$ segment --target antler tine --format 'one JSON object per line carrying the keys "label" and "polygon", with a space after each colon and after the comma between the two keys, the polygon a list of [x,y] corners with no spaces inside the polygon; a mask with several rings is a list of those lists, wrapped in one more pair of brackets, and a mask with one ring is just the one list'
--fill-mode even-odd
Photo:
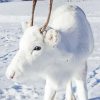
{"label": "antler tine", "polygon": [[49,6],[49,11],[47,19],[43,26],[39,29],[40,33],[43,33],[45,30],[49,22],[51,14],[52,8],[53,0],[49,0],[51,1],[48,3],[50,3]]}
{"label": "antler tine", "polygon": [[37,2],[37,0],[33,0],[33,1],[32,5],[33,3],[32,8],[32,17],[31,22],[31,26],[33,26],[34,18],[35,7]]}

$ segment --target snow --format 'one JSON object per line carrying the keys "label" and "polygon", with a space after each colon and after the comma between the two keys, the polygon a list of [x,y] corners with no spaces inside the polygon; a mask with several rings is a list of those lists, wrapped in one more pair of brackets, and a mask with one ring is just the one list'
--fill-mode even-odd
{"label": "snow", "polygon": [[[19,38],[20,39],[22,35],[22,33],[21,22],[27,19],[29,19],[29,17],[31,13],[31,3],[30,1],[28,2],[20,2],[4,3],[0,4],[0,70],[0,100],[39,100],[43,99],[44,90],[44,86],[45,82],[41,80],[38,79],[34,81],[33,85],[29,84],[28,85],[24,84],[14,83],[11,81],[6,79],[5,74],[6,69],[8,65],[18,49]],[[90,57],[88,61],[88,70],[87,83],[89,94],[89,100],[100,100],[100,30],[99,32],[100,26],[100,6],[99,8],[100,1],[98,0],[94,0],[91,2],[89,1],[85,2],[77,3],[85,12],[91,25],[93,32],[95,44],[94,51],[92,55]],[[34,22],[39,24],[42,23],[42,22],[45,17],[47,13],[47,9],[44,8],[47,7],[47,1],[43,2],[39,1],[38,5],[37,5],[38,9],[37,7],[36,21]],[[58,93],[59,100],[64,100],[65,97],[63,91],[62,91]],[[54,8],[61,4],[56,0],[55,2],[55,6]],[[45,12],[46,13],[41,13],[41,11]],[[63,0],[62,3],[63,4],[65,0]],[[44,6],[39,6],[41,4]],[[75,3],[72,4],[76,4],[76,1]]]}
{"label": "snow", "polygon": [[[16,15],[14,16],[19,15],[21,16],[24,15],[22,16],[29,15],[27,16],[31,15],[32,2],[30,1],[25,1],[21,2],[12,2],[4,3],[0,3],[0,15]],[[100,6],[99,8],[100,3],[99,2],[98,4],[99,0],[92,0],[92,4],[90,1],[82,2],[78,2],[70,3],[71,4],[77,5],[81,6],[82,10],[83,8],[84,10],[87,14],[87,15],[91,15],[94,16],[92,15],[100,16]],[[48,0],[44,0],[46,1],[39,1],[37,2],[36,11],[36,15],[40,16],[39,15],[45,16],[47,13],[48,11],[49,10],[44,8],[48,8]],[[54,0],[53,6],[53,10],[54,9],[59,6],[65,4],[70,4],[67,2],[65,1],[67,0],[62,0],[61,4],[60,1],[61,0]],[[95,8],[94,6],[95,4]],[[42,11],[44,12],[41,12]]]}

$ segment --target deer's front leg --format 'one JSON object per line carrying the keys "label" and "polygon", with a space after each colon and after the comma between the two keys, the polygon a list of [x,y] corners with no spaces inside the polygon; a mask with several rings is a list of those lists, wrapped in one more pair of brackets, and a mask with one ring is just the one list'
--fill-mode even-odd
{"label": "deer's front leg", "polygon": [[45,89],[44,100],[54,100],[56,93],[56,91],[51,81],[47,80],[46,81]]}

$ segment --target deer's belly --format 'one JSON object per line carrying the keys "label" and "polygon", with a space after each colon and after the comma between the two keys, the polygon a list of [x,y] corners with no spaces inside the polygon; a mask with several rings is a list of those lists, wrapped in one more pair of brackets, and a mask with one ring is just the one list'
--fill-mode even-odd
{"label": "deer's belly", "polygon": [[65,87],[69,79],[70,81],[71,77],[72,74],[66,71],[62,71],[64,72],[60,72],[48,73],[46,78],[50,80],[51,80],[52,84],[53,82],[57,89],[59,87],[60,88]]}
{"label": "deer's belly", "polygon": [[73,74],[74,76],[77,71],[78,73],[78,69],[83,68],[81,67],[85,67],[81,65],[83,65],[83,63],[73,63],[75,62],[71,63],[68,64],[64,62],[62,63],[55,64],[55,66],[51,66],[47,67],[47,69],[45,71],[45,78],[50,79],[53,83],[59,87],[60,85],[60,87],[64,86],[64,88],[66,84],[73,76]]}
{"label": "deer's belly", "polygon": [[[65,86],[68,80],[70,80],[74,72],[74,70],[69,68],[66,66],[56,66],[58,67],[55,66],[53,67],[50,68],[52,69],[47,70],[45,77],[45,78],[51,80],[58,88],[60,86],[61,87]],[[69,67],[70,67],[70,66],[69,65]],[[60,68],[59,69],[59,67],[60,67]]]}

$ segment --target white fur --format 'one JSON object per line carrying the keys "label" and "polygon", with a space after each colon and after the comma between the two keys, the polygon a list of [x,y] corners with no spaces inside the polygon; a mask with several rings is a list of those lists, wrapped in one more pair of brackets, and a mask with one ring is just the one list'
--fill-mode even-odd
{"label": "white fur", "polygon": [[[71,83],[72,83],[72,79],[76,84],[77,88],[77,94],[78,100],[87,100],[87,93],[85,80],[86,80],[87,65],[86,64],[87,59],[93,50],[93,38],[90,26],[83,11],[78,7],[64,5],[58,8],[52,14],[49,26],[53,28],[49,30],[48,30],[46,34],[42,35],[38,30],[39,28],[38,26],[34,26],[27,29],[26,29],[24,34],[22,38],[21,39],[19,46],[19,50],[13,59],[10,65],[8,66],[6,74],[7,77],[10,78],[13,76],[12,80],[18,81],[22,81],[27,80],[27,81],[32,80],[37,76],[42,78],[46,80],[46,83],[44,100],[51,100],[59,88],[66,87],[66,96],[67,100],[72,100],[73,95]],[[33,50],[36,46],[40,46],[42,48],[39,51]]]}

